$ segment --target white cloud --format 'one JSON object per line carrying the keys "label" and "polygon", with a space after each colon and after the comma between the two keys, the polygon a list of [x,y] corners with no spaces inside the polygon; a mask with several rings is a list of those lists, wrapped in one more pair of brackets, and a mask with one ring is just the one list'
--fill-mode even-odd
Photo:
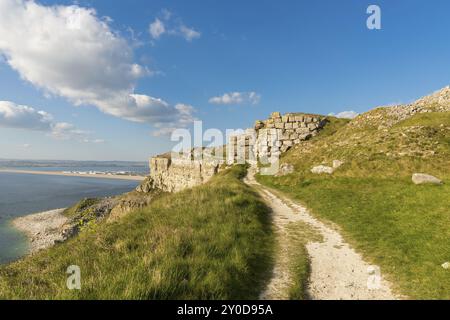
{"label": "white cloud", "polygon": [[26,143],[27,144],[23,144],[22,147],[25,149],[27,149],[31,148],[31,145]]}
{"label": "white cloud", "polygon": [[181,25],[179,29],[182,35],[187,41],[191,41],[195,39],[200,38],[201,34],[197,31],[192,28],[186,27],[185,25]]}
{"label": "white cloud", "polygon": [[183,128],[187,126],[197,120],[193,115],[195,110],[192,106],[184,104],[178,104],[174,106],[174,107],[180,115],[177,121],[173,122],[161,123],[156,125],[157,131],[153,132],[153,136],[167,136],[171,134],[175,130],[179,128]]}
{"label": "white cloud", "polygon": [[149,32],[151,36],[154,40],[158,40],[164,34],[184,37],[183,38],[187,41],[191,42],[192,40],[197,39],[201,37],[201,33],[193,28],[185,25],[179,17],[174,17],[173,13],[166,9],[161,10],[161,19],[157,18],[149,25]]}
{"label": "white cloud", "polygon": [[157,18],[156,18],[154,22],[150,24],[149,29],[150,35],[151,35],[153,39],[159,39],[161,35],[162,35],[166,32],[165,27],[163,22]]}
{"label": "white cloud", "polygon": [[81,141],[85,141],[86,139],[85,137],[89,136],[90,132],[77,129],[74,125],[69,123],[63,122],[57,122],[59,123],[54,123],[52,126],[51,136],[55,138],[60,140],[64,140],[75,139]]}
{"label": "white cloud", "polygon": [[18,105],[12,102],[6,101],[0,101],[0,125],[1,127],[25,129],[41,131],[47,131],[51,129],[53,118],[51,115],[43,111],[38,111],[33,108],[26,106],[22,105]]}
{"label": "white cloud", "polygon": [[52,138],[64,140],[73,139],[81,141],[85,140],[91,134],[90,132],[77,129],[73,124],[62,122],[55,122],[52,115],[44,111],[38,111],[30,106],[19,105],[9,101],[0,101],[0,127],[47,132]]}
{"label": "white cloud", "polygon": [[176,108],[159,99],[135,93],[135,86],[138,79],[150,73],[148,69],[133,62],[133,51],[128,42],[111,29],[106,19],[97,17],[95,10],[74,5],[68,6],[44,6],[33,1],[15,0],[0,0],[0,55],[4,56],[7,63],[25,79],[46,93],[63,97],[77,105],[93,105],[105,113],[132,121],[149,123],[156,126],[166,123],[178,123],[184,116]]}
{"label": "white cloud", "polygon": [[236,104],[251,104],[255,105],[259,103],[261,98],[261,95],[256,93],[257,92],[232,92],[230,93],[226,93],[221,96],[219,96],[213,97],[209,99],[209,102],[213,104],[229,105]]}
{"label": "white cloud", "polygon": [[105,143],[105,140],[101,139],[92,139],[94,140],[89,139],[85,138],[87,139],[81,140],[85,143],[101,144]]}
{"label": "white cloud", "polygon": [[335,115],[334,113],[329,114],[338,118],[351,119],[357,118],[356,117],[360,114],[354,111],[344,111]]}

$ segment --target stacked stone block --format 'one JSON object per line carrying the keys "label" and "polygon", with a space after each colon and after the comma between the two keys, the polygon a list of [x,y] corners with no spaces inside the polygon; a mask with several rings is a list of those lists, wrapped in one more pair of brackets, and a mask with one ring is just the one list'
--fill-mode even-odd
{"label": "stacked stone block", "polygon": [[320,129],[325,125],[325,118],[317,115],[293,113],[282,115],[278,112],[275,112],[271,114],[270,118],[264,121],[256,121],[255,125],[255,129],[257,133],[257,151],[258,157],[262,158],[266,157],[269,158],[274,156],[277,157],[282,153],[287,152],[291,147],[316,135]]}
{"label": "stacked stone block", "polygon": [[293,113],[282,115],[278,112],[273,112],[268,120],[260,121],[256,121],[254,130],[248,128],[244,134],[233,136],[229,140],[227,148],[228,152],[227,163],[243,163],[247,162],[252,163],[257,161],[257,159],[278,159],[280,155],[301,142],[307,140],[316,135],[321,128],[325,125],[326,121],[324,117],[316,115]]}
{"label": "stacked stone block", "polygon": [[247,129],[243,134],[238,135],[234,135],[230,137],[226,148],[227,158],[227,163],[230,164],[236,163],[240,164],[251,163],[256,163],[256,155],[254,146],[255,146],[257,139],[257,134],[255,130],[251,129]]}

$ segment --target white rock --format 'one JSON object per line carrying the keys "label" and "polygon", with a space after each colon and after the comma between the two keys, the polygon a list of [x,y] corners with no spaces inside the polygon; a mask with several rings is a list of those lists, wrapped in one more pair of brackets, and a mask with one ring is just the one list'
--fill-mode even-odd
{"label": "white rock", "polygon": [[426,184],[433,184],[438,185],[442,184],[442,181],[439,179],[433,176],[427,174],[415,173],[414,175],[413,173],[412,179],[413,183],[417,185]]}
{"label": "white rock", "polygon": [[311,169],[311,172],[317,174],[332,174],[334,171],[335,170],[331,167],[326,166],[322,165],[318,166],[316,166]]}
{"label": "white rock", "polygon": [[442,264],[442,268],[446,269],[450,269],[450,262],[446,262]]}
{"label": "white rock", "polygon": [[339,160],[334,160],[333,163],[333,168],[336,169],[340,167],[344,164],[344,162]]}

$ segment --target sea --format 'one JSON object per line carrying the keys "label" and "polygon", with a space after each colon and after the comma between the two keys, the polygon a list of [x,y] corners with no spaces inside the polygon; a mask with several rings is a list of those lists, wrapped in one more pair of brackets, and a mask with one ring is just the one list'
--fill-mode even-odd
{"label": "sea", "polygon": [[[10,222],[15,218],[31,214],[70,206],[85,198],[112,196],[131,191],[138,185],[138,181],[93,178],[27,174],[15,173],[0,173],[0,264],[8,263],[18,259],[27,253],[29,244],[26,236],[12,227]],[[85,172],[89,171],[106,172],[124,172],[137,175],[146,175],[149,171],[148,164],[137,162],[99,162],[91,161],[87,162],[75,161],[36,161],[0,160],[0,169],[48,171],[68,171]]]}

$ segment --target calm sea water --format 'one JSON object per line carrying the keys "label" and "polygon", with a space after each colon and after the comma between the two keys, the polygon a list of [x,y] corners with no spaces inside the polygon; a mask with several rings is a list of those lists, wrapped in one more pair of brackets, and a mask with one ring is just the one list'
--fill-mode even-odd
{"label": "calm sea water", "polygon": [[[12,228],[11,229],[10,223],[13,218],[30,214],[54,209],[67,207],[72,205],[81,199],[89,197],[100,197],[116,195],[132,190],[138,185],[138,181],[132,181],[104,179],[39,175],[0,173],[0,263],[6,263],[14,260],[22,256],[26,253],[28,244],[25,236]],[[87,170],[85,167],[79,169]],[[99,167],[95,170],[101,170]]]}
{"label": "calm sea water", "polygon": [[113,161],[106,162],[104,161],[63,161],[55,160],[51,161],[39,160],[10,160],[0,159],[0,169],[30,170],[43,171],[90,171],[113,172],[126,172],[136,174],[146,175],[149,171],[149,167],[147,162],[135,162]]}

